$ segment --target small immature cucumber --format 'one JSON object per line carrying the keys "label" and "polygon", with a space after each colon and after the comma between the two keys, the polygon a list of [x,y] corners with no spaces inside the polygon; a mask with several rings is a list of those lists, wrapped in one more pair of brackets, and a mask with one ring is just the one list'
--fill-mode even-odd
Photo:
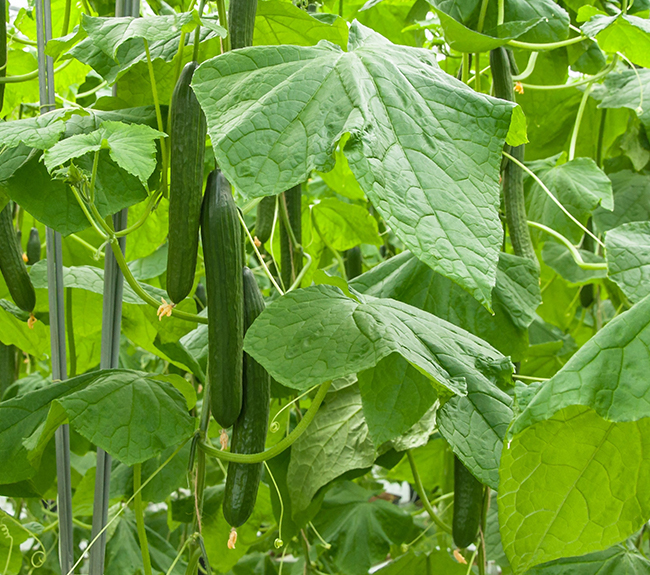
{"label": "small immature cucumber", "polygon": [[[232,452],[248,454],[264,451],[268,424],[270,405],[270,389],[271,381],[268,372],[248,354],[244,353],[243,380],[243,403],[241,413],[233,427],[231,446]],[[229,462],[223,505],[224,516],[227,522],[234,527],[239,527],[248,519],[254,509],[263,467],[263,463],[251,464],[244,464]],[[243,277],[244,299],[244,324],[246,330],[264,309],[265,303],[252,271],[244,267]]]}
{"label": "small immature cucumber", "polygon": [[32,227],[30,233],[28,241],[26,250],[26,254],[28,259],[28,265],[33,265],[38,262],[41,258],[41,244],[38,230],[36,227]]}
{"label": "small immature cucumber", "polygon": [[203,169],[206,134],[206,120],[202,110],[190,85],[194,71],[199,65],[195,62],[189,62],[182,71],[174,90],[171,103],[170,146],[169,231],[168,237],[167,290],[173,302],[178,303],[188,296],[193,286],[196,267],[200,218],[202,201]]}
{"label": "small immature cucumber", "polygon": [[459,459],[455,456],[454,475],[454,501],[452,531],[454,543],[460,548],[465,548],[474,543],[478,535],[483,505],[484,487],[467,469]]}
{"label": "small immature cucumber", "polygon": [[10,293],[16,305],[23,310],[31,313],[35,305],[35,291],[25,265],[22,255],[22,251],[14,229],[11,207],[9,203],[0,213],[0,271],[4,278]]}
{"label": "small immature cucumber", "polygon": [[345,267],[347,279],[350,280],[362,274],[362,267],[363,261],[360,246],[357,246],[345,251]]}
{"label": "small immature cucumber", "polygon": [[265,196],[257,206],[257,214],[255,226],[255,235],[262,244],[266,243],[270,238],[272,233],[275,214],[276,196]]}
{"label": "small immature cucumber", "polygon": [[215,169],[208,177],[201,215],[201,233],[204,257],[208,313],[208,328],[210,396],[212,415],[224,429],[234,424],[241,411],[242,403],[243,338],[244,328],[243,291],[242,271],[243,267],[242,234],[238,211],[231,192],[231,186],[219,170]]}

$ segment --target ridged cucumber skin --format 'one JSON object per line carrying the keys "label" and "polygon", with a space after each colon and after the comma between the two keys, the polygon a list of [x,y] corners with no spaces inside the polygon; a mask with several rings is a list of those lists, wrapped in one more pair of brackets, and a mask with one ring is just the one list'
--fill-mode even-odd
{"label": "ridged cucumber skin", "polygon": [[255,235],[262,244],[266,243],[270,238],[272,233],[275,214],[276,196],[265,196],[257,206],[257,213],[255,225]]}
{"label": "ridged cucumber skin", "polygon": [[[268,425],[270,405],[270,389],[271,381],[268,372],[248,354],[244,353],[243,376],[243,399],[242,410],[233,428],[231,447],[232,452],[248,454],[264,451]],[[229,462],[223,505],[224,518],[232,527],[239,527],[249,518],[254,509],[264,464],[245,464]],[[244,325],[246,330],[264,309],[265,305],[264,300],[251,270],[244,268],[243,276],[244,296]]]}
{"label": "ridged cucumber skin", "polygon": [[237,49],[246,47],[252,45],[255,25],[255,20],[257,5],[257,0],[230,0],[228,18],[228,25],[231,45],[231,49]]}
{"label": "ridged cucumber skin", "polygon": [[37,228],[32,227],[30,231],[28,242],[26,248],[26,253],[29,265],[33,265],[38,262],[41,258],[41,245],[39,232]]}
{"label": "ridged cucumber skin", "polygon": [[210,400],[212,413],[215,419],[222,427],[227,428],[234,424],[241,411],[242,403],[243,340],[244,326],[243,291],[242,271],[243,267],[242,232],[236,205],[232,196],[230,184],[217,168],[208,177],[201,217],[201,233],[204,255],[206,288],[208,308],[208,341],[209,349],[208,376],[210,380]]}
{"label": "ridged cucumber skin", "polygon": [[478,535],[483,505],[484,487],[471,473],[457,457],[455,457],[454,472],[454,501],[452,531],[454,543],[460,548],[465,548],[475,542]]}
{"label": "ridged cucumber skin", "polygon": [[183,69],[174,90],[171,106],[170,145],[169,230],[168,236],[167,291],[172,301],[178,303],[188,296],[193,286],[196,267],[202,199],[203,171],[207,125],[203,112],[190,85],[197,63],[189,62]]}
{"label": "ridged cucumber skin", "polygon": [[345,251],[345,267],[348,281],[362,274],[362,265],[363,263],[361,251],[359,245]]}
{"label": "ridged cucumber skin", "polygon": [[16,363],[16,348],[12,345],[6,345],[0,342],[0,400],[8,387],[12,385],[15,379]]}
{"label": "ridged cucumber skin", "polygon": [[[289,234],[282,223],[281,228],[281,276],[285,289],[288,289],[302,269],[302,255],[292,252]],[[297,185],[284,192],[284,198],[280,195],[279,202],[286,201],[287,210],[289,222],[298,243],[302,244],[302,194],[301,185]]]}
{"label": "ridged cucumber skin", "polygon": [[12,210],[9,203],[0,213],[0,269],[15,304],[24,311],[31,313],[35,306],[36,300],[34,288],[22,257],[22,251],[17,239],[16,233],[13,226]]}

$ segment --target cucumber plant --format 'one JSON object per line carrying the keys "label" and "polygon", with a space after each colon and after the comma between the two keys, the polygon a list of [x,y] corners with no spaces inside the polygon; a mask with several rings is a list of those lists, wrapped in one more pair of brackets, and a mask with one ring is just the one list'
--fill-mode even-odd
{"label": "cucumber plant", "polygon": [[301,573],[350,575],[412,573],[549,575],[562,572],[649,573],[647,448],[650,299],[650,145],[648,141],[648,2],[637,0],[508,0],[292,3],[278,0],[185,3],[53,3],[37,0],[34,6],[3,5],[0,68],[3,120],[0,129],[0,561],[3,573],[180,574]]}

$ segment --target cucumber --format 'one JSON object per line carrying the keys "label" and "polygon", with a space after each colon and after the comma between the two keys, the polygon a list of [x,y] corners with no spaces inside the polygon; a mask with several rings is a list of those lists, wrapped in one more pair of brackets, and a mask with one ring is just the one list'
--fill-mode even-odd
{"label": "cucumber", "polygon": [[230,39],[231,49],[237,49],[251,46],[253,42],[253,38],[257,5],[257,0],[230,0],[228,16],[228,26]]}
{"label": "cucumber", "polygon": [[9,386],[12,385],[15,380],[16,364],[16,348],[12,345],[6,345],[0,342],[0,401],[4,393]]}
{"label": "cucumber", "polygon": [[[513,162],[506,159],[502,174],[502,186],[508,229],[514,253],[519,256],[527,258],[537,262],[535,251],[530,235],[527,219],[525,204],[523,177],[523,170]],[[496,97],[514,102],[515,96],[511,70],[511,62],[508,52],[505,48],[501,47],[490,51],[490,63],[492,72],[494,93]],[[510,149],[509,153],[520,162],[524,161],[525,147],[521,145]]]}
{"label": "cucumber", "polygon": [[[286,290],[292,285],[302,268],[302,258],[301,254],[293,252],[287,230],[285,229],[284,222],[281,222],[281,278]],[[298,243],[302,244],[302,228],[301,219],[302,207],[301,202],[302,196],[301,185],[297,185],[284,192],[284,198],[280,195],[279,202],[285,201],[289,218],[289,222]]]}
{"label": "cucumber", "polygon": [[193,74],[199,64],[190,61],[183,69],[174,90],[171,105],[170,144],[169,231],[168,237],[167,290],[172,301],[178,303],[188,296],[193,286],[197,260],[199,229],[202,200],[203,168],[207,125],[205,117],[190,85]]}
{"label": "cucumber", "polygon": [[242,271],[243,267],[242,234],[237,208],[232,195],[230,184],[219,170],[215,169],[208,177],[201,215],[201,234],[203,247],[208,311],[208,342],[209,350],[208,375],[210,382],[210,400],[212,413],[216,421],[225,429],[234,424],[241,410],[242,403],[243,335],[244,330],[243,291]]}
{"label": "cucumber", "polygon": [[359,245],[345,251],[345,266],[347,279],[350,280],[362,274],[362,263],[363,263],[361,251]]}
{"label": "cucumber", "polygon": [[9,203],[0,213],[0,269],[15,304],[24,311],[31,313],[34,308],[36,299],[34,289],[22,257],[22,251],[14,229],[11,207]]}
{"label": "cucumber", "polygon": [[[6,77],[7,51],[6,17],[7,13],[7,9],[6,0],[0,0],[0,77]],[[4,101],[5,83],[0,83],[0,111],[2,110]]]}
{"label": "cucumber", "polygon": [[460,548],[465,548],[476,541],[479,530],[483,505],[484,487],[466,468],[459,459],[455,456],[454,473],[454,498],[452,531],[454,543]]}
{"label": "cucumber", "polygon": [[255,235],[262,244],[266,243],[270,239],[272,232],[275,213],[276,200],[276,196],[265,196],[257,206],[257,215],[255,225]]}
{"label": "cucumber", "polygon": [[28,265],[33,265],[38,262],[41,258],[41,245],[39,233],[37,227],[32,227],[30,231],[29,239],[27,244],[26,253],[28,260]]}
{"label": "cucumber", "polygon": [[[268,372],[248,354],[244,353],[243,382],[243,400],[242,411],[233,428],[231,447],[232,452],[248,454],[260,452],[264,450],[268,425],[270,405],[270,389],[271,381]],[[239,527],[249,518],[255,506],[258,489],[263,469],[263,464],[245,464],[229,462],[223,505],[224,518],[232,527]],[[244,267],[243,276],[244,308],[244,325],[245,331],[265,308],[264,300],[251,270]]]}
{"label": "cucumber", "polygon": [[204,284],[199,282],[196,289],[194,298],[197,305],[197,313],[200,313],[207,305],[207,296]]}

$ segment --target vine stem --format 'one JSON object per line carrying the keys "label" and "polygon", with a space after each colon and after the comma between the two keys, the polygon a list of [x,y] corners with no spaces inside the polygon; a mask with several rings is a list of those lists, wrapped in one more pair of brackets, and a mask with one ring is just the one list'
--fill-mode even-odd
{"label": "vine stem", "polygon": [[575,223],[578,227],[594,239],[601,247],[605,248],[603,242],[596,236],[574,217],[552,193],[537,175],[520,161],[504,151],[503,155],[523,169],[527,174],[533,178],[536,182],[569,219]]}
{"label": "vine stem", "polygon": [[[228,25],[227,13],[225,5],[225,0],[217,0],[217,11],[220,25],[227,29]],[[227,52],[231,50],[230,37],[228,33],[225,38],[222,39],[223,52]]]}
{"label": "vine stem", "polygon": [[142,490],[141,463],[134,464],[133,472],[134,502],[134,507],[138,537],[144,566],[144,575],[152,575],[152,569],[148,543],[144,519],[144,508],[141,490]]}
{"label": "vine stem", "polygon": [[568,248],[576,264],[583,270],[607,270],[607,263],[599,263],[585,262],[582,257],[578,249],[564,236],[551,228],[537,222],[532,221],[528,221],[528,225],[543,231],[559,240],[562,243]]}
{"label": "vine stem", "polygon": [[283,452],[295,442],[306,430],[316,415],[332,383],[330,380],[321,384],[309,408],[302,419],[290,434],[275,445],[268,449],[259,453],[249,454],[242,454],[219,450],[202,439],[198,442],[198,446],[208,455],[215,457],[222,460],[240,463],[258,463],[266,461],[278,455]]}
{"label": "vine stem", "polygon": [[[201,26],[197,25],[194,36],[193,57],[193,61],[198,62],[200,45],[200,34]],[[200,0],[198,11],[199,18],[201,17],[205,6],[206,0]]]}
{"label": "vine stem", "polygon": [[539,52],[533,51],[535,52],[531,52],[527,65],[523,72],[517,75],[512,75],[512,80],[519,81],[528,78],[534,71]]}
{"label": "vine stem", "polygon": [[[147,59],[147,63],[156,114],[158,129],[160,132],[164,132],[162,116],[153,66],[148,42],[144,37],[143,40]],[[167,172],[168,168],[167,157],[167,147],[164,138],[161,138],[160,141],[163,164],[162,171],[163,189],[167,190]]]}
{"label": "vine stem", "polygon": [[485,19],[489,2],[488,0],[482,0],[481,5],[477,27],[477,32],[482,33],[483,31]]}
{"label": "vine stem", "polygon": [[593,88],[593,82],[587,86],[585,90],[579,106],[570,143],[568,158],[571,162],[575,157],[577,143],[580,127],[584,114],[589,97]]}
{"label": "vine stem", "polygon": [[506,45],[521,49],[535,51],[543,51],[552,50],[572,45],[583,41],[590,38],[583,35],[561,41],[549,43],[531,43],[513,40],[510,40]]}
{"label": "vine stem", "polygon": [[439,518],[428,499],[427,495],[420,476],[411,450],[406,450],[407,456],[414,480],[416,492],[422,502],[424,507],[432,521],[441,529],[447,533],[451,533],[451,528]]}
{"label": "vine stem", "polygon": [[[0,84],[5,83],[17,83],[26,82],[37,78],[39,74],[39,70],[35,70],[26,74],[0,77]],[[73,59],[67,60],[53,71],[54,74],[62,70],[72,63]]]}
{"label": "vine stem", "polygon": [[544,85],[528,84],[522,83],[521,85],[524,89],[537,90],[558,90],[572,88],[593,83],[607,76],[615,67],[618,60],[618,53],[613,58],[611,63],[607,67],[597,74],[572,83],[555,85]]}

